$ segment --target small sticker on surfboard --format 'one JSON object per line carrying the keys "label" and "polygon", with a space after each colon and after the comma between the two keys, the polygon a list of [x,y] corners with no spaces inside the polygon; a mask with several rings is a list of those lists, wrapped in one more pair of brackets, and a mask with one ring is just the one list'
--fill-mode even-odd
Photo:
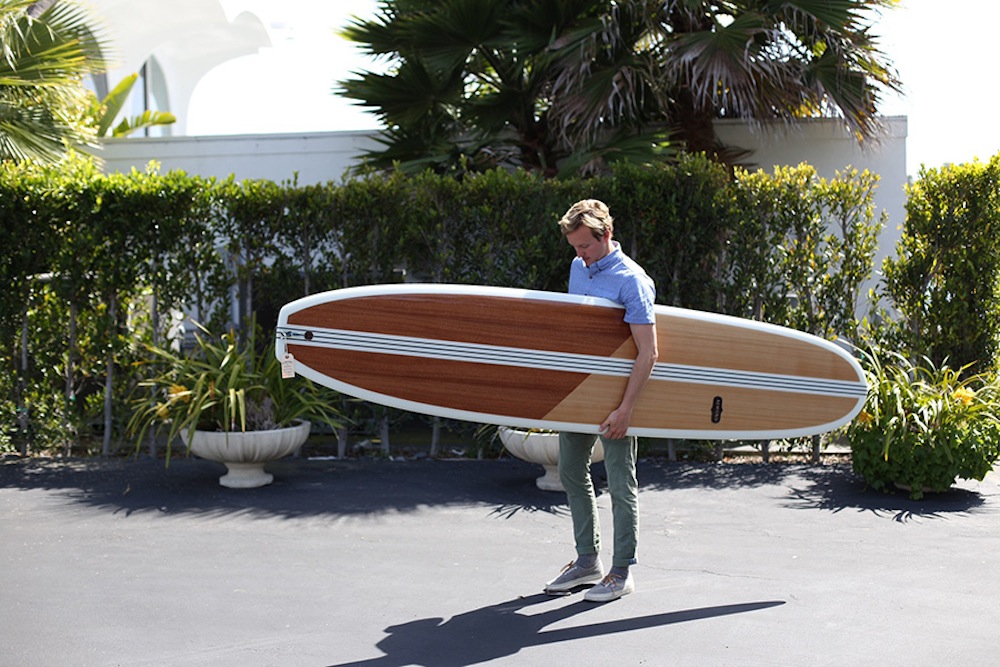
{"label": "small sticker on surfboard", "polygon": [[281,360],[281,375],[283,379],[286,379],[295,377],[294,356],[290,353],[286,353]]}

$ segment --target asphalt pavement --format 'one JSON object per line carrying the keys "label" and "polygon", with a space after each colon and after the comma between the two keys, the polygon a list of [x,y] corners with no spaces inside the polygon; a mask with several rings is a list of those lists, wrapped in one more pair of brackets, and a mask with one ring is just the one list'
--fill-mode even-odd
{"label": "asphalt pavement", "polygon": [[[222,465],[194,459],[156,460],[27,460],[7,457],[0,465],[0,665],[15,667],[143,665],[394,667],[398,666],[535,665],[982,665],[998,663],[1000,614],[1000,472],[919,501],[871,492],[846,464],[673,463],[651,458],[639,462],[641,534],[635,593],[605,605],[585,602],[581,593],[556,598],[541,594],[543,584],[574,556],[565,496],[535,488],[539,466],[511,459],[393,461],[288,459],[269,465],[276,478],[272,485],[246,491],[218,486]],[[605,492],[599,500],[605,533],[604,562],[610,563],[610,500]]]}

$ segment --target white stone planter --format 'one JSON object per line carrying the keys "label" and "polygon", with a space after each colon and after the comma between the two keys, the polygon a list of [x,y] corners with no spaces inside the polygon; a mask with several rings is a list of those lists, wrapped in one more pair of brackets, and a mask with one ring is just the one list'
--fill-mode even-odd
{"label": "white stone planter", "polygon": [[[497,433],[505,449],[519,459],[544,466],[545,474],[536,480],[536,484],[541,490],[565,492],[558,475],[559,441],[559,433],[522,430],[500,426]],[[603,461],[604,455],[602,442],[598,439],[592,455],[592,463]]]}
{"label": "white stone planter", "polygon": [[291,454],[305,442],[310,432],[310,422],[301,419],[295,426],[279,429],[262,431],[228,432],[195,431],[189,444],[184,433],[182,437],[192,453],[199,457],[225,464],[229,472],[218,479],[221,485],[231,488],[254,488],[270,484],[274,476],[264,470],[265,463]]}

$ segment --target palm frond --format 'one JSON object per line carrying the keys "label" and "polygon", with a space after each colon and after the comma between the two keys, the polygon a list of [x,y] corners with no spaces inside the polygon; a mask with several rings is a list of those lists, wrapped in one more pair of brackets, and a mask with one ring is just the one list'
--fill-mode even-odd
{"label": "palm frond", "polygon": [[58,159],[72,146],[91,143],[95,132],[83,119],[90,105],[83,81],[85,76],[101,71],[105,67],[100,38],[83,9],[72,2],[49,2],[39,3],[14,0],[0,5],[0,160],[37,160],[46,162]]}

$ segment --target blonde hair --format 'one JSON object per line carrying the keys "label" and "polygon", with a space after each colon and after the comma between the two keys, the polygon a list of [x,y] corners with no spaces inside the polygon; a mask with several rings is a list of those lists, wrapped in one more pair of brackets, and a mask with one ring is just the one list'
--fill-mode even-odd
{"label": "blonde hair", "polygon": [[595,199],[580,200],[572,206],[559,221],[559,225],[564,236],[583,226],[590,229],[595,238],[601,239],[608,233],[613,232],[614,222],[607,205],[602,201]]}

